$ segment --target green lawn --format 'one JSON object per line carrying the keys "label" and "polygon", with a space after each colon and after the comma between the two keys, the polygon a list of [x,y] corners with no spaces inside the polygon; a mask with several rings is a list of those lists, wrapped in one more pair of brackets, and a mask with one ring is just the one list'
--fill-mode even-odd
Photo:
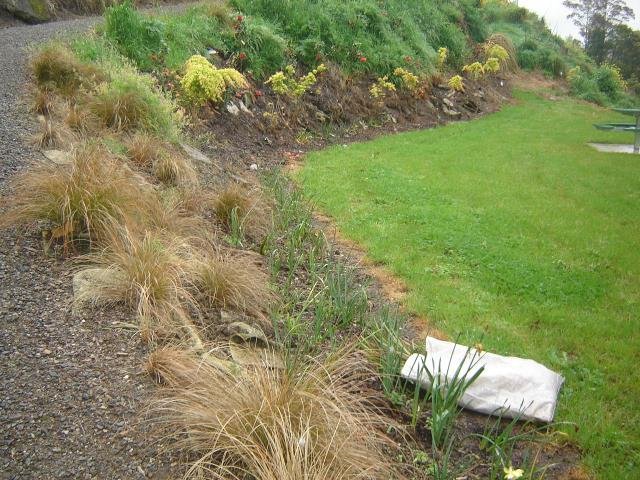
{"label": "green lawn", "polygon": [[435,129],[383,137],[371,142],[335,147],[308,155],[299,179],[318,206],[333,217],[344,234],[366,246],[371,258],[385,263],[411,287],[406,307],[429,317],[435,325],[453,336],[462,332],[463,340],[472,344],[482,336],[485,347],[497,353],[531,357],[562,373],[566,378],[557,419],[575,422],[580,429],[573,434],[585,451],[585,464],[605,480],[640,478],[640,289],[640,156],[598,153],[585,144],[589,141],[631,142],[631,135],[598,132],[591,126],[595,121],[630,121],[602,109],[568,100],[548,101],[532,93],[517,92],[517,103],[482,119]]}

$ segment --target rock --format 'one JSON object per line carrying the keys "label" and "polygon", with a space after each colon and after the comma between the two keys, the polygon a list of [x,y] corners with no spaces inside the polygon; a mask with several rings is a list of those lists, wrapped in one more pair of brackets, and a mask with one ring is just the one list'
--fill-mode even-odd
{"label": "rock", "polygon": [[193,160],[210,165],[212,164],[212,162],[208,157],[208,156],[198,149],[189,145],[185,143],[181,143],[180,146],[189,157]]}
{"label": "rock", "polygon": [[252,112],[247,108],[242,100],[240,100],[239,103],[239,107],[241,111],[250,115],[253,116],[253,112]]}
{"label": "rock", "polygon": [[231,102],[226,105],[226,107],[227,111],[231,114],[237,116],[239,115],[240,111],[240,109],[232,102]]}
{"label": "rock", "polygon": [[446,106],[443,106],[443,110],[447,115],[456,117],[461,115],[461,113],[455,110],[450,109]]}
{"label": "rock", "polygon": [[92,294],[92,291],[96,285],[103,284],[115,273],[105,268],[87,268],[74,274],[72,282],[73,288],[73,303],[72,312],[75,316],[80,313],[86,304],[91,302],[94,298]]}
{"label": "rock", "polygon": [[250,170],[255,171],[259,170],[258,169],[258,165],[254,163],[250,165]]}
{"label": "rock", "polygon": [[71,156],[70,152],[59,150],[43,150],[41,153],[49,160],[54,163],[58,165],[69,165],[72,163]]}
{"label": "rock", "polygon": [[29,23],[41,23],[51,20],[51,11],[47,0],[0,0],[0,9],[5,9],[16,17]]}
{"label": "rock", "polygon": [[445,98],[442,99],[443,103],[447,106],[451,108],[454,108],[454,105],[452,101],[445,97]]}

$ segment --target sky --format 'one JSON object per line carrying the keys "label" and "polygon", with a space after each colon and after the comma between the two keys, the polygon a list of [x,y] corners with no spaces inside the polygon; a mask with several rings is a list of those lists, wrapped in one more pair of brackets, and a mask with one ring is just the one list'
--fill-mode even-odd
{"label": "sky", "polygon": [[[564,37],[571,36],[575,38],[579,38],[578,29],[571,21],[567,19],[568,10],[563,5],[563,0],[518,0],[518,4],[535,12],[546,19],[548,25],[552,31]],[[632,28],[640,30],[640,0],[626,0],[627,5],[633,9],[636,15],[635,20],[631,20],[629,23]]]}

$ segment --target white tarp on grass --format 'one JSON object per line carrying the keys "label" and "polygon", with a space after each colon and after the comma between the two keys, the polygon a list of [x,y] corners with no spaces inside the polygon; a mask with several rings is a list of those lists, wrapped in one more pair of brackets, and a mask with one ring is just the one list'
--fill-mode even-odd
{"label": "white tarp on grass", "polygon": [[426,355],[414,354],[409,357],[401,371],[402,377],[429,389],[432,378],[440,371],[440,384],[450,383],[458,367],[462,364],[461,375],[468,371],[467,378],[471,378],[480,368],[485,367],[481,374],[462,396],[459,402],[461,407],[489,415],[500,414],[504,417],[538,421],[548,423],[553,420],[559,391],[564,381],[563,377],[535,361],[514,357],[506,357],[490,353],[482,352],[449,342],[427,337],[426,342]]}

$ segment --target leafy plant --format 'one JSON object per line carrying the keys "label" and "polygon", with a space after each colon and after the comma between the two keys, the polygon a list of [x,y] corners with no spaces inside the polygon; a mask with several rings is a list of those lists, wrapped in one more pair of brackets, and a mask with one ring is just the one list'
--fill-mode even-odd
{"label": "leafy plant", "polygon": [[482,356],[477,350],[468,347],[462,361],[449,376],[452,367],[451,363],[455,346],[445,370],[440,360],[432,372],[427,368],[424,368],[430,384],[429,391],[431,402],[431,410],[430,427],[433,444],[438,447],[445,445],[449,437],[451,430],[460,411],[458,403],[465,392],[484,371],[484,366],[478,366]]}
{"label": "leafy plant", "polygon": [[447,48],[445,47],[441,47],[438,49],[438,53],[437,66],[439,70],[443,70],[447,61],[449,53]]}
{"label": "leafy plant", "polygon": [[319,75],[328,69],[323,64],[319,64],[315,69],[303,76],[296,79],[296,75],[295,68],[290,64],[282,71],[277,72],[267,79],[265,83],[270,85],[274,92],[278,94],[290,96],[298,98],[305,94],[317,81],[318,74]]}
{"label": "leafy plant", "polygon": [[420,80],[416,75],[409,71],[403,68],[398,67],[393,72],[395,76],[401,79],[402,86],[406,89],[411,92],[416,92],[420,85]]}
{"label": "leafy plant", "polygon": [[375,83],[371,85],[369,91],[371,95],[374,99],[380,99],[384,98],[387,94],[387,92],[391,92],[396,90],[396,85],[389,81],[388,76],[382,76],[384,77],[379,77]]}
{"label": "leafy plant", "polygon": [[248,88],[248,84],[243,75],[233,68],[218,69],[205,58],[200,55],[193,55],[186,63],[184,69],[184,74],[180,81],[187,100],[195,106],[200,106],[208,101],[215,103],[223,102],[225,93],[232,88],[236,90]]}
{"label": "leafy plant", "polygon": [[[484,76],[485,75],[485,66],[479,62],[475,62],[464,66],[462,70],[465,73],[469,73],[475,81]],[[458,90],[457,87],[453,89]]]}
{"label": "leafy plant", "polygon": [[464,92],[465,90],[464,82],[463,78],[459,75],[454,75],[456,76],[452,76],[448,82],[448,86],[453,90],[459,92]]}

